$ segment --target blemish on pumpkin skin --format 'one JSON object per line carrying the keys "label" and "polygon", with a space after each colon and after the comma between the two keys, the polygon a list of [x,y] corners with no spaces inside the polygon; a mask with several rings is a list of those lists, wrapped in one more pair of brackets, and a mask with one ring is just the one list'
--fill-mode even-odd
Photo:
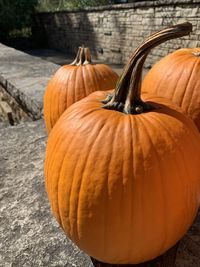
{"label": "blemish on pumpkin skin", "polygon": [[196,51],[192,53],[197,57],[200,57],[200,51]]}

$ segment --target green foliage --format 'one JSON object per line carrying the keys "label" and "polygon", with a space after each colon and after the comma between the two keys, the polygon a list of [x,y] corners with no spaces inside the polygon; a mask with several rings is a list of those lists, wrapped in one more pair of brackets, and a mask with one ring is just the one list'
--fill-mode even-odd
{"label": "green foliage", "polygon": [[30,27],[31,23],[31,16],[29,16],[33,13],[34,9],[38,2],[38,0],[0,0],[0,40],[2,41],[8,38],[9,37],[9,33],[16,30],[21,30],[25,28]]}
{"label": "green foliage", "polygon": [[3,42],[11,38],[15,38],[25,37],[27,38],[31,36],[32,19],[32,15],[35,11],[56,11],[70,9],[76,9],[88,7],[93,6],[97,6],[110,4],[116,2],[111,0],[0,0],[0,41]]}
{"label": "green foliage", "polygon": [[115,2],[116,1],[106,0],[39,0],[39,2],[37,10],[42,11],[56,11],[68,9],[76,9],[88,7],[104,5],[107,5]]}
{"label": "green foliage", "polygon": [[106,5],[110,3],[112,1],[104,0],[73,0],[75,1],[70,1],[74,3],[74,7],[81,8],[87,7],[90,6],[95,6]]}

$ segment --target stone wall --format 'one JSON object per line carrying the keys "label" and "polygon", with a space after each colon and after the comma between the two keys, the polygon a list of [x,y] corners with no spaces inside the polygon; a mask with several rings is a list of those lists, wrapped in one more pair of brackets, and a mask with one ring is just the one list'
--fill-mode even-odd
{"label": "stone wall", "polygon": [[193,32],[190,36],[172,40],[160,46],[150,53],[146,66],[150,66],[156,60],[170,52],[181,47],[191,47],[200,46],[200,1],[194,0],[173,0],[161,0],[159,1],[148,1],[117,5],[93,8],[89,8],[73,12],[69,11],[46,13],[41,13],[37,14],[37,22],[45,31],[48,41],[49,47],[68,52],[75,52],[78,46],[82,44],[91,48],[94,57],[100,60],[115,63],[124,63],[129,57],[131,53],[142,40],[151,33],[168,25],[189,21],[193,24]]}

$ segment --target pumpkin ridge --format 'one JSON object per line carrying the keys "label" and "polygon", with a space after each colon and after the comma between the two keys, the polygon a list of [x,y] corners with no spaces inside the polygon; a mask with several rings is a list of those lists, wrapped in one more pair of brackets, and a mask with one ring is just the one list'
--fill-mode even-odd
{"label": "pumpkin ridge", "polygon": [[[80,197],[83,186],[83,185],[86,181],[87,176],[84,172],[87,168],[87,167],[89,160],[90,156],[91,158],[91,152],[95,146],[99,135],[102,134],[102,130],[105,126],[104,124],[100,125],[99,126],[96,122],[95,126],[100,129],[98,129],[98,133],[96,136],[97,131],[95,131],[95,135],[96,135],[93,143],[92,140],[91,142],[92,137],[89,142],[90,143],[90,147],[87,149],[91,150],[87,153],[87,157],[84,160],[84,165],[82,165],[83,173],[82,171],[81,181],[82,179],[82,185],[79,191],[79,197]],[[80,208],[78,208],[78,215],[79,213]],[[77,241],[80,242],[80,240],[76,240],[76,242],[77,244]],[[77,229],[77,232],[81,231]],[[77,216],[80,218],[80,215]],[[96,121],[98,121],[97,118]],[[80,207],[80,205],[78,206]],[[86,117],[85,118],[86,120]],[[86,142],[85,143],[86,145]]]}
{"label": "pumpkin ridge", "polygon": [[[132,129],[132,130],[134,129],[135,133],[133,143],[133,150],[131,151],[135,151],[136,147],[135,146],[134,141],[140,143],[136,146],[139,147],[140,155],[143,157],[141,158],[142,164],[141,168],[143,171],[143,176],[145,172],[144,171],[144,151],[141,144],[140,137],[140,131],[139,127],[137,127],[139,120],[141,124],[142,123],[140,118],[138,117],[131,117],[132,120],[134,120],[134,126]],[[141,222],[144,222],[144,215],[143,211],[145,206],[143,199],[143,192],[141,189],[140,194],[138,198],[137,196],[137,207],[139,202],[140,205],[141,211],[140,215],[142,219]],[[137,170],[137,166],[135,162],[135,157],[134,159],[134,164],[133,162],[134,169],[133,167],[134,173],[134,174],[135,179],[137,175],[135,172]],[[143,258],[143,254],[141,250],[142,249],[138,250],[139,257],[140,259]],[[144,223],[143,225],[141,228],[145,227],[144,226]],[[143,183],[143,187],[142,190],[144,188],[144,184]],[[133,216],[132,218],[134,218],[134,213]],[[133,211],[132,211],[133,213],[135,212]],[[136,217],[138,215],[137,213]],[[133,246],[132,249],[133,251]],[[137,124],[136,122],[137,120]],[[139,197],[139,201],[138,200]],[[131,238],[133,238],[132,236]],[[134,208],[134,205],[133,206]],[[133,220],[134,222],[134,219]],[[130,241],[131,243],[131,240]]]}
{"label": "pumpkin ridge", "polygon": [[60,117],[65,110],[67,106],[68,94],[69,89],[68,85],[70,81],[71,77],[72,73],[73,74],[74,71],[71,67],[71,72],[70,74],[66,74],[65,87],[64,85],[62,92],[63,90],[63,94],[61,93],[59,94],[63,96],[62,97],[60,103],[62,103],[62,110],[60,107],[59,114],[58,116]]}
{"label": "pumpkin ridge", "polygon": [[[82,167],[83,170],[82,175],[81,184],[79,190],[79,195],[77,207],[77,218],[80,218],[80,203],[79,199],[80,199],[81,192],[83,189],[83,181],[84,183],[87,177],[87,175],[84,175],[84,170],[86,169],[85,167],[87,166],[89,159],[90,155],[91,157],[91,152],[95,146],[95,143],[98,138],[98,137],[101,133],[101,132],[105,125],[101,125],[101,126],[98,130],[98,134],[96,135],[95,140],[94,142],[91,142],[90,148],[89,150],[91,151],[88,152],[86,158],[85,156],[84,165]],[[78,224],[77,227],[77,232],[79,232],[78,228]],[[86,142],[85,143],[86,145]]]}
{"label": "pumpkin ridge", "polygon": [[[177,78],[175,87],[172,93],[171,100],[172,98],[172,103],[174,101],[174,97],[177,92],[177,90],[176,92],[179,82],[180,82],[184,72],[180,71],[178,78]],[[173,65],[177,65],[180,64],[180,61],[176,62],[177,61],[173,62],[176,63]],[[185,60],[183,56],[181,63],[183,61],[184,63]],[[163,81],[161,80],[160,80],[161,82]]]}
{"label": "pumpkin ridge", "polygon": [[[185,171],[188,175],[186,176],[190,176],[190,173],[186,167],[187,166],[187,161],[185,157],[184,151],[182,147],[183,146],[180,146],[171,134],[166,126],[163,122],[163,121],[158,118],[155,118],[163,128],[165,128],[166,131],[174,144],[176,144],[176,148],[178,152],[176,152],[176,157],[174,157],[174,161],[176,159],[177,155],[177,153],[182,156],[179,158],[182,159],[182,166],[184,166]],[[183,225],[189,225],[191,224],[186,221],[179,226],[181,227],[178,227],[176,228],[180,230],[186,227],[183,227]],[[186,219],[192,217],[190,216],[186,216],[188,215],[184,216],[183,215],[184,219]],[[186,181],[184,181],[185,186],[188,186],[188,182]],[[183,179],[180,179],[181,183],[183,183],[182,180]],[[185,209],[183,209],[183,212],[185,212]],[[186,229],[185,232],[186,234],[186,231],[189,229]],[[190,139],[192,139],[191,143],[193,140],[193,138]],[[178,173],[177,176],[178,177],[179,177]],[[180,226],[182,225],[182,227]],[[195,144],[194,145],[195,147]],[[176,166],[177,168],[177,165]],[[191,205],[190,206],[191,208]]]}
{"label": "pumpkin ridge", "polygon": [[62,169],[64,164],[67,153],[66,153],[63,158],[62,157],[61,164],[59,170],[57,180],[57,184],[56,182],[57,186],[56,192],[57,196],[57,211],[58,209],[57,213],[59,218],[60,224],[63,229],[65,229],[65,226],[64,226],[61,214],[60,206],[59,195],[60,182],[62,173]]}
{"label": "pumpkin ridge", "polygon": [[[47,181],[47,190],[50,201],[53,202],[52,208],[53,212],[53,214],[58,214],[59,211],[58,206],[58,202],[52,201],[52,196],[54,196],[53,192],[57,194],[57,190],[54,190],[52,185],[55,184],[52,181],[53,180],[57,180],[57,178],[55,179],[54,175],[51,179],[51,180],[50,182],[48,178]],[[47,172],[46,176],[48,177],[51,172],[52,168],[54,167],[54,163],[56,159],[56,156],[54,152],[51,156],[52,157],[48,160],[50,161],[47,167]],[[54,151],[58,149],[59,147],[59,143],[63,142],[62,141],[62,138],[60,138],[60,142],[56,143]],[[58,218],[59,223],[61,223],[60,216],[58,216],[56,215],[57,220]],[[57,188],[57,185],[56,186]],[[57,200],[57,197],[56,198]]]}
{"label": "pumpkin ridge", "polygon": [[86,67],[81,65],[82,66],[77,67],[76,70],[76,74],[74,83],[73,88],[74,88],[73,93],[73,99],[71,103],[70,104],[70,105],[78,101],[83,98],[87,95],[86,92],[84,77],[83,70]]}
{"label": "pumpkin ridge", "polygon": [[[110,74],[109,70],[108,69],[106,73],[104,70],[104,65],[102,64],[99,65],[101,66],[95,65],[94,64],[94,69],[95,77],[97,78],[99,74],[99,77],[101,81],[103,89],[103,90],[107,90],[107,88],[105,88],[105,84],[104,80],[106,79],[107,80],[110,75]],[[100,88],[97,89],[100,90]],[[109,72],[109,74],[107,73]],[[114,78],[113,76],[112,78]],[[103,84],[102,82],[103,80]],[[98,70],[99,69],[101,70]],[[113,82],[113,79],[112,80]],[[115,83],[116,85],[116,82]]]}
{"label": "pumpkin ridge", "polygon": [[[128,163],[130,164],[131,162],[132,170],[130,176],[134,177],[134,167],[133,169],[134,163],[134,158],[133,153],[134,149],[133,138],[131,138],[130,141],[130,153],[132,160]],[[131,212],[130,219],[130,224],[133,225],[134,218],[133,207],[133,194],[131,194],[130,203],[130,214]],[[127,117],[129,120],[129,125],[131,125],[130,129],[131,135],[129,136],[133,136],[133,129],[135,129],[135,118],[130,116],[127,116]],[[129,246],[128,258],[130,258],[132,254],[133,247],[132,246],[132,237],[133,236],[129,235]],[[133,179],[131,179],[130,191],[133,191],[134,183]],[[127,139],[126,134],[125,136],[125,140]],[[123,132],[125,133],[125,131]]]}
{"label": "pumpkin ridge", "polygon": [[[98,72],[99,76],[101,77],[102,81],[106,81],[104,80],[109,78],[110,77],[111,77],[113,85],[113,89],[112,87],[113,90],[116,84],[116,80],[115,79],[117,76],[117,74],[115,78],[114,75],[111,76],[112,73],[110,69],[107,65],[103,64],[98,64],[100,65],[93,65],[94,68],[96,73]],[[107,86],[103,88],[105,89],[103,90],[107,90]],[[99,68],[101,68],[101,71],[98,71]],[[106,82],[107,84],[107,79]]]}
{"label": "pumpkin ridge", "polygon": [[88,78],[88,73],[84,70],[88,69],[89,65],[88,67],[87,65],[83,67],[82,70],[83,85],[84,87],[85,96],[89,95],[89,94],[92,92],[88,91],[88,86],[86,82],[85,84],[85,80],[84,77],[87,77],[88,81],[89,79]]}
{"label": "pumpkin ridge", "polygon": [[[163,201],[162,202],[162,208],[158,210],[160,212],[162,211],[162,227],[163,225],[161,232],[162,230],[162,242],[160,242],[159,247],[160,254],[156,256],[158,256],[161,255],[164,250],[165,244],[167,241],[168,230],[165,223],[165,218],[167,218],[166,213],[165,200]],[[147,119],[147,116],[143,116],[139,118],[142,121],[142,125],[145,130],[146,133],[151,144],[151,148],[153,149],[154,157],[155,157],[155,161],[158,162],[160,161],[160,156],[157,151],[155,147],[155,145],[152,140],[152,133],[149,132],[148,128],[144,122],[144,119],[150,126],[151,124],[151,127],[155,125]],[[159,194],[159,198],[162,199],[164,191],[164,184],[163,179],[161,173],[161,169],[159,164],[157,164],[157,171],[158,177],[156,174],[157,180],[159,180],[162,186]],[[165,198],[166,199],[166,195]]]}
{"label": "pumpkin ridge", "polygon": [[[88,71],[88,74],[93,77],[93,79],[94,85],[93,85],[96,89],[96,91],[98,91],[102,90],[99,85],[99,83],[97,77],[98,77],[97,72],[94,64],[91,69],[90,67],[90,71]],[[89,89],[90,93],[91,93],[91,92]]]}
{"label": "pumpkin ridge", "polygon": [[[68,222],[68,226],[66,224],[64,218],[65,220],[65,216],[61,210],[63,200],[62,196],[63,195],[58,193],[63,191],[59,190],[63,187],[62,186],[63,173],[65,169],[65,163],[67,160],[69,155],[70,146],[72,146],[75,138],[75,136],[72,136],[72,138],[69,143],[69,146],[66,145],[67,149],[65,154],[62,160],[62,163],[59,171],[58,180],[57,184],[58,184],[57,196],[58,200],[58,205],[60,213],[60,216],[63,228],[64,229],[66,230],[68,227],[70,235],[71,235],[72,226],[71,228],[70,210],[70,206],[69,204],[70,202],[73,185],[73,180],[74,176],[72,174],[70,175],[71,177],[70,181],[71,185],[70,189],[68,193],[69,196],[68,207],[65,211],[66,212],[67,210],[67,214],[69,218]],[[63,139],[62,142],[59,146],[63,146]],[[69,178],[68,181],[69,183]]]}
{"label": "pumpkin ridge", "polygon": [[[58,165],[60,166],[57,166],[55,160],[56,162],[56,155],[55,151],[59,150],[59,148],[65,144],[65,146],[66,152],[73,144],[72,140],[73,142],[74,136],[72,139],[69,145],[67,146],[68,145],[64,143],[64,137],[63,139],[64,134],[61,130],[60,133],[59,139],[57,138],[55,143],[56,143],[55,149],[52,152],[51,161],[50,159],[49,166],[50,164],[49,171],[51,173],[53,168],[54,170],[56,166],[56,168],[60,171],[62,167],[62,165],[64,158],[62,159],[61,164]],[[56,205],[52,206],[53,212],[55,215],[55,210],[59,211],[58,193],[58,187],[59,183],[58,182],[60,177],[58,176],[60,175],[55,175],[49,184],[50,186],[48,190],[50,196],[57,194],[56,195],[57,202]],[[52,185],[56,185],[56,189],[54,190],[53,191]],[[59,220],[61,223],[60,211],[59,213]],[[54,182],[56,179],[57,183]],[[52,192],[55,192],[53,195]],[[59,173],[58,171],[57,173]],[[54,203],[55,205],[55,202]],[[63,227],[63,224],[62,225]]]}
{"label": "pumpkin ridge", "polygon": [[[154,120],[158,122],[159,123],[161,127],[165,129],[166,133],[168,133],[168,138],[169,136],[172,141],[172,143],[176,144],[176,146],[180,152],[180,153],[183,157],[183,154],[184,156],[183,149],[180,145],[179,146],[177,140],[173,139],[175,138],[173,137],[168,129],[170,127],[166,127],[166,123],[165,125],[162,120],[160,118],[156,117],[154,117]],[[189,174],[188,170],[185,168],[186,166],[186,164],[183,164],[183,165],[185,169],[185,171]],[[185,157],[184,159],[184,163],[186,163]]]}
{"label": "pumpkin ridge", "polygon": [[[194,77],[194,73],[196,73],[196,69],[199,64],[200,66],[200,62],[198,58],[196,58],[193,69],[192,68],[191,76],[191,80],[193,75]],[[191,95],[190,98],[190,104],[187,106],[186,111],[187,115],[188,113],[188,112],[190,108],[193,103],[192,101],[193,99],[193,95],[195,94],[196,90],[193,90]],[[187,89],[189,87],[188,83],[187,85]]]}
{"label": "pumpkin ridge", "polygon": [[[50,116],[51,122],[51,127],[53,127],[57,118],[57,113],[59,106],[59,96],[57,94],[57,90],[54,90],[50,89],[52,90],[50,102],[51,108],[51,112]],[[64,76],[65,71],[66,71],[64,67],[60,67],[62,68],[56,72],[55,79],[52,80],[52,86],[58,84],[61,80],[63,84],[63,80]],[[53,104],[52,105],[52,100],[55,103]],[[55,112],[56,110],[56,114]]]}
{"label": "pumpkin ridge", "polygon": [[188,78],[188,80],[186,84],[185,83],[185,87],[183,95],[181,100],[180,104],[181,108],[184,102],[185,97],[188,85],[190,84],[191,80],[194,70],[195,64],[196,66],[196,61],[194,61],[193,65],[192,70]]}
{"label": "pumpkin ridge", "polygon": [[[61,132],[59,131],[58,130],[59,134],[57,137],[57,142],[54,142],[52,146],[51,144],[51,147],[48,147],[48,151],[46,151],[46,158],[45,162],[46,162],[50,161],[48,165],[46,163],[45,166],[45,176],[47,177],[46,180],[46,184],[47,192],[49,192],[49,179],[48,179],[50,171],[48,170],[50,169],[52,165],[51,163],[52,159],[52,155],[53,155],[55,154],[50,152],[54,152],[58,145],[61,138],[60,139],[61,135]],[[56,134],[58,134],[57,131]],[[51,195],[50,193],[49,195]]]}
{"label": "pumpkin ridge", "polygon": [[[78,74],[79,70],[82,67],[80,66],[76,68],[75,67],[72,73],[71,71],[69,82],[71,82],[70,85],[70,87],[68,87],[67,94],[67,105],[68,107],[72,105],[76,100],[75,91],[77,91],[77,89],[78,85],[77,85],[79,82],[79,78],[77,74]],[[72,91],[71,88],[74,88]]]}
{"label": "pumpkin ridge", "polygon": [[[70,75],[69,74],[65,76],[65,75],[63,72],[63,78],[65,77],[65,81],[66,85],[64,86],[62,86],[62,88],[61,92],[59,96],[58,111],[58,116],[60,117],[63,112],[66,108],[67,104],[67,99],[66,94],[67,96],[68,87],[67,85],[69,81],[70,77]],[[54,124],[53,123],[51,127],[53,127]],[[52,116],[49,117],[53,117],[53,113]],[[63,99],[64,101],[61,100]],[[64,81],[63,82],[64,84]],[[52,104],[52,101],[51,102]]]}
{"label": "pumpkin ridge", "polygon": [[[109,161],[109,174],[107,178],[108,198],[113,197],[111,196],[115,194],[115,190],[111,190],[109,181],[112,180],[112,170],[116,159],[112,156],[119,152],[119,145],[121,145],[121,143],[119,144],[118,138],[124,130],[124,117],[118,116],[117,120],[118,120],[116,127],[112,131],[114,132],[112,141],[111,143],[112,145],[110,149],[110,153],[111,155]],[[121,188],[119,197],[120,201],[118,201],[120,205],[116,208],[120,211],[119,214],[123,214],[123,210],[121,210],[123,207],[124,199],[124,195],[123,174],[123,165],[122,164],[120,170],[120,174],[118,174],[118,177],[116,183],[120,183],[121,184]],[[109,233],[112,227],[110,223],[106,224],[104,225],[106,225],[106,229],[105,230],[106,236],[108,236],[107,233]],[[105,251],[106,251],[106,255],[110,255],[110,252],[106,250],[106,244],[108,244],[109,240],[105,239],[104,250]],[[122,220],[120,215],[119,218],[120,219],[118,223],[121,225],[123,230],[124,228],[124,224]],[[115,242],[115,237],[113,237],[109,247],[111,248],[111,252],[112,252],[113,242]],[[124,152],[124,150],[121,154],[120,159],[123,163]],[[108,219],[109,222],[113,220],[112,216],[108,212],[109,221]],[[108,205],[108,210],[110,211],[111,209],[110,205]]]}
{"label": "pumpkin ridge", "polygon": [[[47,123],[49,120],[50,126],[50,128],[52,128],[53,122],[53,118],[51,117],[52,109],[52,104],[51,106],[52,99],[55,93],[53,90],[52,94],[51,94],[48,93],[50,92],[46,91],[45,94],[46,96],[46,94],[48,95],[49,94],[49,96],[50,100],[49,98],[46,102],[45,100],[45,103],[49,103],[49,113],[47,112],[44,114],[48,115]],[[50,83],[50,87],[54,81],[54,76],[52,81],[51,79],[48,85],[48,87]],[[57,74],[56,72],[55,76]],[[56,76],[55,77],[56,79]]]}
{"label": "pumpkin ridge", "polygon": [[[59,176],[58,184],[58,188],[63,186],[60,186],[61,182],[59,181],[63,179],[63,173],[65,170],[65,161],[67,161],[69,154],[69,152],[71,148],[72,147],[74,142],[76,142],[76,137],[74,134],[71,138],[68,147],[66,144],[67,148],[62,164],[61,169],[60,167],[60,172],[61,176]],[[69,226],[70,230],[69,229],[70,235],[72,235],[71,231],[72,229],[71,225],[71,221],[73,221],[71,214],[70,208],[70,204],[72,195],[72,193],[74,186],[73,187],[74,179],[74,174],[76,170],[75,168],[71,174],[70,173],[71,179],[71,186],[69,194],[68,208],[69,224],[68,222]],[[62,203],[63,199],[62,200],[62,196],[59,195],[60,190],[58,190],[58,199],[60,199],[59,203]],[[61,219],[63,222],[64,228],[66,228],[66,226],[63,219],[65,217],[61,212]],[[76,234],[76,236],[78,236],[77,229],[77,227],[73,227],[73,232],[75,228]],[[77,160],[78,161],[81,155],[81,153],[79,153]],[[63,141],[60,145],[61,146],[63,145]],[[78,241],[78,238],[77,239]]]}
{"label": "pumpkin ridge", "polygon": [[[161,125],[161,127],[165,129],[166,132],[172,141],[173,144],[177,144],[176,140],[174,139],[166,126],[163,122],[163,121],[159,119],[154,117],[154,120],[158,122],[157,123]],[[166,241],[167,243],[167,238],[168,234],[167,231],[167,227],[164,231],[166,239],[165,243],[163,242],[163,245],[161,250],[163,251],[163,249],[165,246]],[[167,209],[164,206],[163,210],[165,211],[163,215],[163,218],[166,218],[167,217],[166,212]],[[177,154],[182,155],[183,154],[182,151],[178,145],[177,149],[178,147],[178,151],[179,153]],[[178,170],[176,173],[177,177],[180,177],[179,174]],[[162,177],[161,176],[161,171],[160,173],[160,181],[163,181]],[[176,152],[176,157],[174,157],[175,162],[176,161],[177,153]],[[159,162],[159,157],[157,153],[157,159]],[[164,188],[164,183],[162,182],[162,188]],[[184,164],[182,164],[185,168],[185,162],[184,160]],[[180,180],[179,178],[180,182],[181,184],[182,182],[181,178]],[[158,168],[160,169],[160,167],[158,164]],[[166,195],[165,198],[166,199],[167,199]],[[177,229],[181,229],[179,228],[177,227]],[[183,158],[181,157],[180,157],[181,159]],[[164,190],[161,191],[164,192]],[[164,202],[165,204],[165,201]],[[163,224],[164,226],[164,223]]]}

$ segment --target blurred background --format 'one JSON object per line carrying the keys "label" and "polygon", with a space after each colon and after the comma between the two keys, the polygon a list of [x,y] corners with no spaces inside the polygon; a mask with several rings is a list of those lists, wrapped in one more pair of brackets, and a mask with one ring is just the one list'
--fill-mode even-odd
{"label": "blurred background", "polygon": [[118,4],[121,3],[135,2],[137,1],[119,0],[27,0],[0,0],[0,42],[14,47],[20,49],[32,49],[40,47],[45,46],[45,39],[42,33],[38,39],[38,33],[36,29],[35,20],[34,14],[38,12],[59,11],[70,9],[71,10],[75,10],[87,7],[92,7],[97,6]]}

